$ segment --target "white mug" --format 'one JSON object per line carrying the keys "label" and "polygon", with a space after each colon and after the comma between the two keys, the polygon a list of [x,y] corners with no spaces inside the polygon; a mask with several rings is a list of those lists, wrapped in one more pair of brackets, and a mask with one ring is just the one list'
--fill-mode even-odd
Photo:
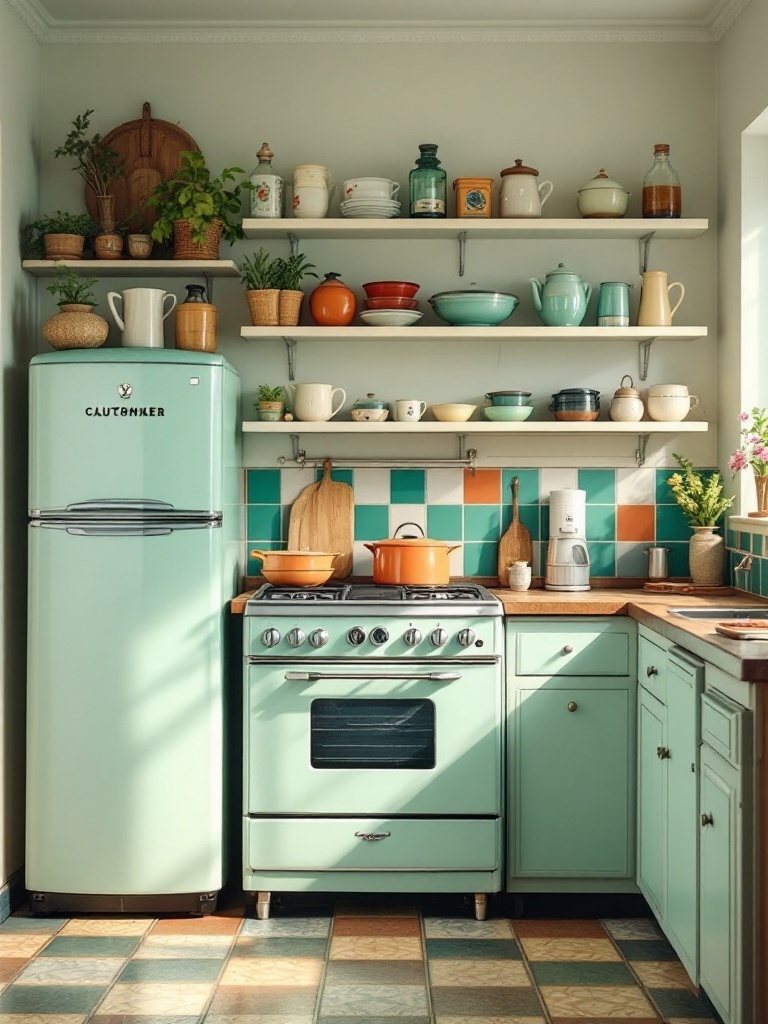
{"label": "white mug", "polygon": [[[346,399],[346,392],[341,387],[335,388],[330,384],[322,383],[294,384],[283,385],[290,393],[294,414],[300,421],[317,422],[330,420],[342,407]],[[338,394],[342,396],[334,408],[334,397]]]}
{"label": "white mug", "polygon": [[656,421],[679,422],[685,419],[691,409],[699,405],[699,398],[694,395],[649,395],[647,401],[647,410],[650,418]]}
{"label": "white mug", "polygon": [[330,202],[330,194],[328,189],[322,187],[300,185],[302,186],[294,186],[293,195],[293,217],[298,218],[324,218],[327,214]]}
{"label": "white mug", "polygon": [[[108,303],[116,323],[122,332],[122,346],[127,347],[141,347],[162,348],[164,344],[163,324],[178,302],[176,296],[161,289],[147,288],[130,288],[121,292],[108,292]],[[122,307],[122,317],[115,307],[115,300],[120,300]],[[170,306],[165,311],[165,301],[169,297],[171,301]]]}
{"label": "white mug", "polygon": [[394,404],[394,420],[398,422],[415,422],[419,421],[426,411],[427,406],[426,402],[415,400],[396,400]]}
{"label": "white mug", "polygon": [[343,183],[344,200],[364,198],[389,199],[394,199],[398,193],[400,187],[399,183],[385,178],[366,177],[362,178],[349,179]]}
{"label": "white mug", "polygon": [[530,587],[532,575],[531,567],[527,562],[521,561],[512,562],[508,567],[508,581],[510,589],[517,591],[522,591],[526,590]]}
{"label": "white mug", "polygon": [[308,164],[297,165],[294,169],[293,181],[294,187],[301,187],[305,186],[314,187],[321,187],[330,191],[333,186],[332,178],[326,167],[322,165]]}

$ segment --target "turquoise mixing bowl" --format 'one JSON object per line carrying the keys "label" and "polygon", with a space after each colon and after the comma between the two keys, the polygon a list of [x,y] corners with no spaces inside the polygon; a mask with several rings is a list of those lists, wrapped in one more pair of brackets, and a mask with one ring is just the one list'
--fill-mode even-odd
{"label": "turquoise mixing bowl", "polygon": [[533,411],[533,406],[489,406],[484,408],[484,414],[488,420],[500,422],[508,422],[523,421],[529,418]]}
{"label": "turquoise mixing bowl", "polygon": [[515,294],[490,291],[472,290],[459,290],[449,292],[437,293],[428,300],[438,317],[450,325],[461,326],[497,326],[510,317],[520,302]]}

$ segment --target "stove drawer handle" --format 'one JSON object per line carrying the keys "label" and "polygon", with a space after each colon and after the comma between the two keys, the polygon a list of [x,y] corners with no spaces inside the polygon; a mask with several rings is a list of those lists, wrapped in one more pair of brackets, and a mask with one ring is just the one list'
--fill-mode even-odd
{"label": "stove drawer handle", "polygon": [[382,840],[391,836],[391,832],[378,832],[372,833],[356,832],[355,837],[367,842],[373,842]]}
{"label": "stove drawer handle", "polygon": [[376,674],[372,673],[335,673],[295,671],[287,671],[284,677],[286,681],[296,681],[309,682],[321,680],[388,680],[401,679],[405,680],[456,681],[462,678],[462,674],[455,672],[403,673]]}

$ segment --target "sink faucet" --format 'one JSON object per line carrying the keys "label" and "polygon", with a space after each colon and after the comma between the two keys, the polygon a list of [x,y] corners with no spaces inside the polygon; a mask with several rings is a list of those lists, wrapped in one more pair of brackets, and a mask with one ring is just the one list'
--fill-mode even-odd
{"label": "sink faucet", "polygon": [[741,560],[734,568],[734,573],[735,585],[739,587],[739,573],[743,573],[745,574],[750,572],[752,567],[752,555],[745,555]]}

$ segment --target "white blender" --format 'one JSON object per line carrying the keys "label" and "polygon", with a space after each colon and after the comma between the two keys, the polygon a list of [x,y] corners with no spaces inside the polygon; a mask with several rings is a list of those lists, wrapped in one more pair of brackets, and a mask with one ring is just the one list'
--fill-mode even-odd
{"label": "white blender", "polygon": [[586,540],[586,491],[574,488],[550,491],[549,536],[544,585],[545,589],[559,591],[589,591],[590,564]]}

